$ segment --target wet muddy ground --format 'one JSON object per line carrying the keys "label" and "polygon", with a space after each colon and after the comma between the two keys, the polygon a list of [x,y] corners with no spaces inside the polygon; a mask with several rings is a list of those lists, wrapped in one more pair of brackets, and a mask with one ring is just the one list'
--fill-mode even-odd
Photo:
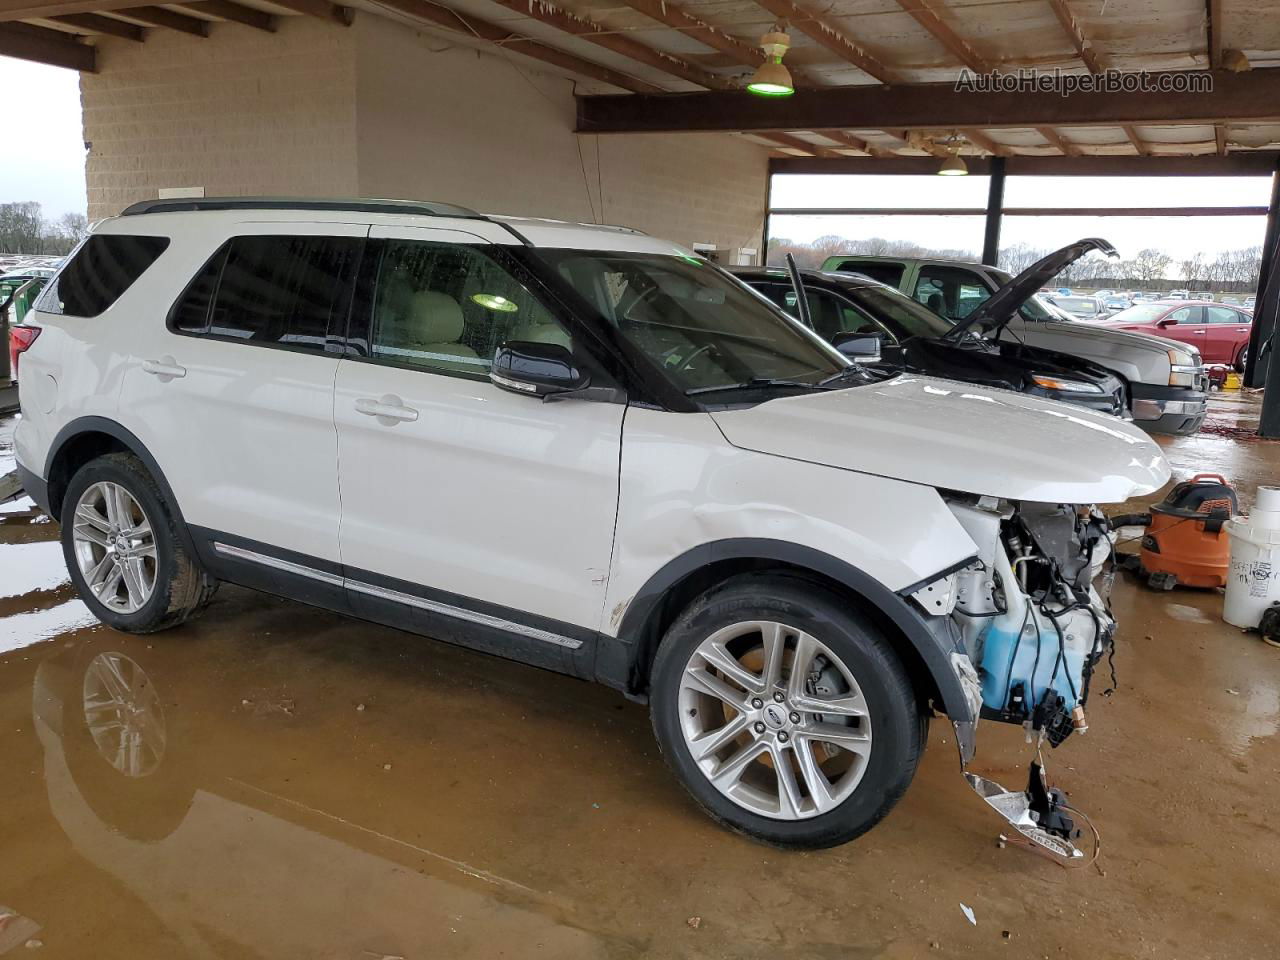
{"label": "wet muddy ground", "polygon": [[[0,506],[0,955],[70,958],[319,958],[341,960],[528,957],[891,958],[947,956],[1230,958],[1274,956],[1279,895],[1280,651],[1220,622],[1221,596],[1210,592],[1151,593],[1122,577],[1116,584],[1118,691],[1090,700],[1091,730],[1047,756],[1051,777],[1095,821],[1104,842],[1097,867],[1072,871],[995,841],[1002,826],[962,781],[947,724],[937,721],[914,785],[884,823],[851,845],[816,853],[779,852],[726,832],[700,814],[661,764],[643,708],[595,686],[225,586],[206,616],[177,631],[138,639],[97,626],[67,585],[55,526],[21,501]],[[1238,441],[1221,429],[1164,444],[1178,476],[1219,469],[1238,483],[1246,506],[1256,485],[1280,475],[1280,444]],[[122,680],[149,691],[136,718],[145,748],[121,761],[148,776],[123,778],[107,764],[85,725],[84,702]],[[1029,754],[1020,729],[983,723],[976,767],[1011,786],[1023,786]],[[1216,401],[1212,422],[1229,429],[1256,419],[1256,402],[1228,394]],[[0,475],[12,459],[0,426]]]}

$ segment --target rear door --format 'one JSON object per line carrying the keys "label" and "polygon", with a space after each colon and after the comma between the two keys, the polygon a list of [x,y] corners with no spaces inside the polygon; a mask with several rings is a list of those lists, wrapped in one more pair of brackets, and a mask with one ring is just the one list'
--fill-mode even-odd
{"label": "rear door", "polygon": [[1202,349],[1204,361],[1233,365],[1241,347],[1248,342],[1251,328],[1247,316],[1225,306],[1205,306],[1204,310],[1205,328],[1205,345]]}
{"label": "rear door", "polygon": [[188,524],[217,532],[224,545],[250,547],[244,540],[334,563],[338,562],[338,492],[336,434],[333,421],[333,386],[339,358],[339,337],[344,330],[367,225],[289,223],[236,224],[201,267],[165,317],[139,330],[138,350],[126,372],[121,398],[122,416],[160,463]]}
{"label": "rear door", "polygon": [[496,651],[529,660],[551,634],[599,628],[616,516],[623,404],[569,399],[549,402],[499,389],[487,378],[495,347],[508,340],[560,343],[579,353],[556,305],[538,291],[503,249],[463,230],[374,227],[351,326],[352,355],[339,364],[335,403],[342,504],[341,550],[352,602],[373,617],[388,616],[386,603],[414,607],[416,617],[443,616],[485,624],[477,616],[546,627],[525,646]]}

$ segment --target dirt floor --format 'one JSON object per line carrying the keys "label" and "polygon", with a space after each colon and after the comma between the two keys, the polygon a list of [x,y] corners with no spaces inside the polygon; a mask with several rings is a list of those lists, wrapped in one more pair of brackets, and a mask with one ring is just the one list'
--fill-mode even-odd
{"label": "dirt floor", "polygon": [[[309,960],[572,957],[893,958],[948,956],[1226,958],[1273,956],[1280,895],[1280,834],[1275,815],[1280,777],[1280,651],[1220,622],[1221,596],[1210,592],[1151,593],[1123,578],[1116,585],[1118,691],[1090,701],[1091,730],[1048,756],[1050,775],[1095,822],[1104,841],[1098,866],[1074,871],[995,841],[1002,825],[962,781],[948,725],[937,721],[915,783],[887,820],[854,844],[818,853],[782,853],[726,832],[698,812],[660,762],[644,709],[602,688],[229,587],[203,618],[178,631],[140,639],[96,626],[67,583],[55,527],[25,502],[0,508],[0,954],[68,958],[305,958]],[[1256,421],[1256,402],[1232,394],[1216,399],[1208,431],[1164,444],[1178,477],[1219,469],[1238,483],[1246,507],[1257,484],[1278,477],[1280,444],[1233,437]],[[155,700],[134,718],[147,748],[131,760],[155,773],[126,781],[104,764],[84,724],[84,695],[133,668],[121,653],[142,669]],[[980,725],[978,768],[1013,787],[1025,783],[1028,752],[1020,727]],[[0,475],[11,459],[0,430]]]}

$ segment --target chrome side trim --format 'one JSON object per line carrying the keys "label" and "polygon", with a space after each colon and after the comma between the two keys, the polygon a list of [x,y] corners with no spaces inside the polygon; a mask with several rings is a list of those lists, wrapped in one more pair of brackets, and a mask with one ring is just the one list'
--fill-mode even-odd
{"label": "chrome side trim", "polygon": [[213,550],[225,556],[265,566],[378,598],[512,633],[573,650],[580,649],[583,641],[508,620],[351,579],[245,549],[214,541]]}
{"label": "chrome side trim", "polygon": [[356,592],[482,625],[571,649],[581,648],[582,641],[496,617],[393,590],[349,579],[345,581],[347,588]]}
{"label": "chrome side trim", "polygon": [[337,574],[329,573],[285,560],[215,541],[213,548],[215,552],[232,558],[254,563],[322,582],[334,586],[343,586],[344,578]]}

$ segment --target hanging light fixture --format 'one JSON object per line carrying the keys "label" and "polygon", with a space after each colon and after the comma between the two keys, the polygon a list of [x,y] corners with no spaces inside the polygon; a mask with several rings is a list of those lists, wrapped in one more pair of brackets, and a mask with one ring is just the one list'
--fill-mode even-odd
{"label": "hanging light fixture", "polygon": [[958,138],[953,134],[948,140],[948,145],[951,151],[950,155],[944,159],[937,172],[940,176],[963,176],[969,173],[967,165],[959,153]]}
{"label": "hanging light fixture", "polygon": [[790,37],[780,25],[773,30],[761,37],[760,45],[767,59],[756,70],[747,86],[748,91],[761,96],[787,96],[794,93],[794,84],[789,70],[783,65],[782,60],[790,45]]}

